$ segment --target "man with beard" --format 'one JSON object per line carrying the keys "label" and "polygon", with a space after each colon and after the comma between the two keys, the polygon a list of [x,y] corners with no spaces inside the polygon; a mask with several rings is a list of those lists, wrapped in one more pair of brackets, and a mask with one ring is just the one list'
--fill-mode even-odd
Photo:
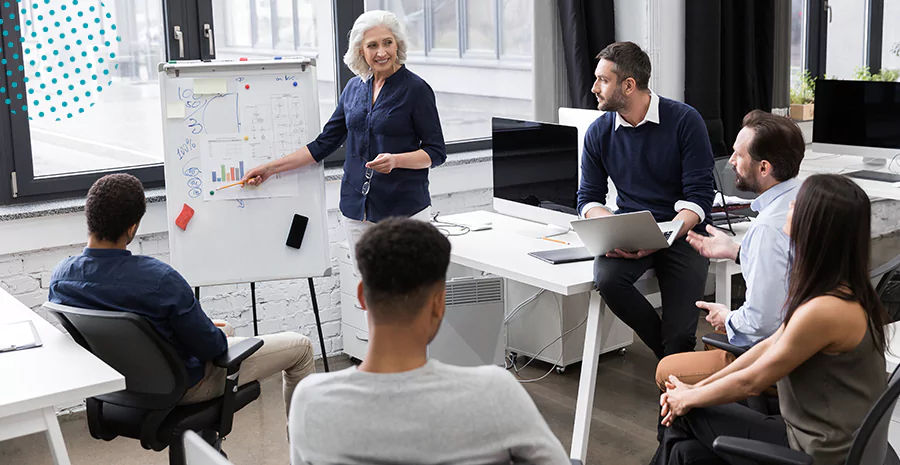
{"label": "man with beard", "polygon": [[[791,204],[799,191],[800,181],[796,178],[806,148],[800,128],[789,119],[755,109],[746,115],[734,145],[734,152],[729,161],[733,168],[736,178],[735,184],[738,189],[759,194],[750,207],[759,213],[741,243],[737,243],[712,226],[708,226],[709,238],[690,231],[687,240],[701,255],[710,258],[730,259],[740,264],[746,284],[746,300],[738,310],[732,311],[724,305],[697,301],[697,306],[708,311],[707,321],[718,331],[727,332],[729,342],[737,346],[749,348],[774,333],[781,326],[788,285],[790,239],[782,230]],[[701,352],[671,355],[662,360],[657,367],[656,380],[661,390],[665,391],[665,383],[671,374],[688,384],[697,383],[723,368],[734,360],[733,355],[720,349]]]}
{"label": "man with beard", "polygon": [[[592,123],[585,135],[582,163],[582,178],[578,194],[578,211],[585,219],[615,214],[604,206],[608,192],[607,182],[610,177],[618,192],[616,214],[649,210],[658,223],[681,219],[685,223],[671,247],[662,250],[615,251],[594,260],[594,279],[598,291],[613,313],[630,326],[659,359],[671,354],[694,350],[699,310],[694,303],[702,298],[706,282],[709,260],[691,248],[684,236],[692,228],[701,233],[710,213],[714,194],[713,155],[704,121],[697,111],[688,105],[656,95],[648,86],[651,70],[649,56],[632,42],[619,42],[610,45],[599,53],[592,92],[596,95],[599,109],[607,112]],[[633,284],[650,268],[655,270],[664,304],[661,318]]]}

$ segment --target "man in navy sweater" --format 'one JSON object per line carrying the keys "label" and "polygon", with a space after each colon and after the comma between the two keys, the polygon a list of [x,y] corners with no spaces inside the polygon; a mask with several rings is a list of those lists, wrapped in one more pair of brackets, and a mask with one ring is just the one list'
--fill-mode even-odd
{"label": "man in navy sweater", "polygon": [[[613,313],[630,326],[659,359],[671,354],[694,350],[699,310],[694,303],[703,297],[709,262],[692,248],[685,240],[686,233],[691,230],[701,233],[710,213],[714,194],[713,155],[704,121],[697,111],[688,105],[656,95],[648,87],[651,69],[649,56],[632,42],[617,42],[600,51],[593,92],[597,97],[599,109],[607,112],[592,124],[585,135],[581,182],[578,194],[578,212],[586,218],[615,214],[604,206],[608,192],[607,181],[610,177],[618,190],[618,213],[649,210],[658,222],[684,220],[684,225],[672,246],[663,250],[616,251],[595,259],[594,274],[596,287]],[[653,307],[633,285],[650,268],[655,270],[662,296],[663,308],[661,319]]]}

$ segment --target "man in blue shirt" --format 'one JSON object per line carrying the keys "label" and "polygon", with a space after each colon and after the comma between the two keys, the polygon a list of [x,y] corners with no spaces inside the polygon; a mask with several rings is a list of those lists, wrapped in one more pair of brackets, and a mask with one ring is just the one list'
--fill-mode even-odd
{"label": "man in blue shirt", "polygon": [[[736,139],[730,162],[735,173],[735,184],[738,189],[757,193],[758,197],[750,205],[758,214],[741,242],[737,243],[713,227],[708,225],[709,237],[690,232],[687,241],[703,256],[714,259],[731,259],[740,264],[746,285],[746,302],[734,312],[720,303],[697,302],[697,306],[708,311],[707,321],[718,331],[726,332],[730,343],[737,346],[749,348],[774,333],[782,323],[788,287],[790,239],[783,231],[790,205],[796,197],[801,183],[797,178],[806,146],[800,128],[789,119],[755,109],[744,117],[742,129]],[[729,353],[718,349],[710,351],[672,355],[662,360],[657,368],[656,380],[661,389],[665,391],[665,381],[673,374],[686,383],[693,384],[702,380],[728,365],[735,357]]]}
{"label": "man in blue shirt", "polygon": [[[146,208],[143,186],[136,177],[125,174],[115,174],[101,177],[89,190],[85,207],[89,236],[87,246],[81,255],[70,257],[58,264],[51,277],[49,300],[55,303],[82,308],[134,313],[145,318],[165,340],[169,342],[184,362],[191,386],[180,403],[195,403],[223,395],[225,382],[225,370],[212,365],[210,361],[244,338],[230,337],[233,333],[227,327],[220,330],[204,313],[190,286],[179,273],[168,265],[151,257],[133,255],[125,248],[134,238]],[[264,342],[264,346],[242,363],[240,380],[241,384],[262,379],[283,370],[285,408],[287,413],[294,388],[300,380],[314,371],[313,349],[308,338],[295,332],[259,336]]]}
{"label": "man in blue shirt", "polygon": [[[621,213],[650,210],[657,222],[682,220],[684,224],[672,246],[662,250],[625,251],[621,250],[596,258],[594,268],[596,287],[613,313],[630,326],[659,359],[671,354],[693,350],[699,310],[694,303],[703,296],[708,269],[708,260],[692,249],[683,237],[687,232],[705,222],[710,212],[714,195],[713,156],[706,127],[699,113],[688,105],[658,96],[648,88],[651,69],[649,56],[633,42],[617,42],[600,51],[593,91],[599,103],[598,108],[607,112],[591,125],[585,135],[581,183],[578,193],[578,210],[583,217],[589,218],[615,214],[604,206],[608,192],[607,181],[610,177],[618,190],[617,204]],[[632,284],[651,268],[655,270],[664,303],[662,317],[658,316],[653,307]]]}

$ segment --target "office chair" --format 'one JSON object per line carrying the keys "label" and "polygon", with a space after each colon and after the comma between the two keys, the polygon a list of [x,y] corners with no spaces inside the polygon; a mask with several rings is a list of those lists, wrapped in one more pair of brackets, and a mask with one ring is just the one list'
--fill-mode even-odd
{"label": "office chair", "polygon": [[126,381],[126,390],[86,399],[88,425],[92,438],[110,441],[119,436],[139,439],[143,448],[161,451],[168,446],[170,465],[184,465],[185,461],[182,434],[186,430],[200,431],[204,439],[220,452],[222,439],[232,430],[233,414],[260,396],[259,382],[238,386],[238,375],[241,363],[263,345],[263,340],[250,338],[230,347],[211,363],[227,370],[224,394],[212,400],[190,405],[176,405],[189,388],[187,374],[182,360],[175,351],[153,328],[144,318],[132,313],[83,309],[47,302],[42,306],[56,316],[75,341],[123,375]]}
{"label": "office chair", "polygon": [[[900,465],[900,459],[888,442],[888,431],[890,420],[890,415],[900,395],[900,383],[897,383],[899,367],[892,374],[886,390],[880,397],[866,416],[856,433],[846,460],[845,465]],[[793,450],[786,447],[743,438],[721,436],[715,439],[713,446],[715,451],[733,456],[746,458],[762,464],[779,465],[807,465],[813,463],[812,457],[802,452]]]}
{"label": "office chair", "polygon": [[183,445],[185,453],[186,465],[234,465],[229,460],[224,457],[214,448],[193,431],[187,429],[183,436]]}
{"label": "office chair", "polygon": [[733,228],[733,223],[749,221],[749,216],[745,214],[739,214],[733,213],[734,207],[741,207],[739,209],[744,209],[749,207],[751,200],[747,200],[746,204],[734,205],[730,205],[726,202],[725,191],[725,185],[720,173],[723,169],[727,169],[729,158],[722,157],[715,160],[714,171],[713,169],[715,188],[722,201],[722,207],[713,207],[711,212],[714,216],[718,213],[724,213],[723,217],[717,219],[713,218],[713,225],[722,230],[729,233],[733,236],[737,236]]}

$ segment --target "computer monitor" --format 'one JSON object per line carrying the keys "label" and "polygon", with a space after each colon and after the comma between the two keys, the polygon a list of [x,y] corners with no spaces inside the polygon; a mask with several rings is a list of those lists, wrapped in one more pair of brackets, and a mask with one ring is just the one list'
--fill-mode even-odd
{"label": "computer monitor", "polygon": [[[813,144],[811,148],[815,152],[862,156],[870,158],[891,159],[900,153],[900,82],[845,81],[841,80],[817,80],[815,92],[815,117],[813,125]],[[883,160],[877,160],[877,164],[884,164]]]}
{"label": "computer monitor", "polygon": [[543,236],[560,234],[570,231],[570,222],[577,218],[578,160],[578,135],[577,128],[553,124],[494,117],[492,123],[494,209],[499,213],[536,222],[534,230],[522,231],[528,235]]}

